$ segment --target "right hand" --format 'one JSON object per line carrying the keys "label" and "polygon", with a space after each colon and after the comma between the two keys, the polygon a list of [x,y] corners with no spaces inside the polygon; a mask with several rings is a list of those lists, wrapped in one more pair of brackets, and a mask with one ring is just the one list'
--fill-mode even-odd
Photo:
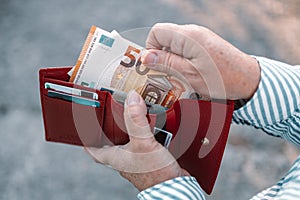
{"label": "right hand", "polygon": [[155,70],[162,71],[168,73],[168,67],[176,70],[182,74],[189,82],[194,89],[202,95],[212,98],[225,99],[248,99],[252,97],[258,86],[260,78],[260,69],[256,60],[252,57],[242,52],[226,41],[205,27],[194,25],[179,25],[167,23],[161,23],[153,26],[147,38],[146,47],[149,51],[142,58],[143,64]]}

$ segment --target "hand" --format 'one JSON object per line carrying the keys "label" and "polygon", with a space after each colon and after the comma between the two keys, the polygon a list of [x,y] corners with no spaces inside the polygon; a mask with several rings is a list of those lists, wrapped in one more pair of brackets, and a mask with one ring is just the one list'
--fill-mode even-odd
{"label": "hand", "polygon": [[239,50],[223,39],[208,29],[197,25],[180,25],[165,23],[153,25],[146,42],[146,48],[150,49],[142,58],[143,64],[159,71],[169,72],[165,66],[179,71],[189,82],[194,89],[201,94],[210,98],[229,99],[249,99],[257,89],[260,78],[260,71],[259,66],[255,59]]}
{"label": "hand", "polygon": [[128,97],[125,104],[124,117],[127,130],[130,140],[126,145],[120,146],[107,146],[100,149],[88,147],[85,148],[97,162],[110,166],[114,169],[119,171],[122,176],[128,180],[139,190],[143,190],[157,184],[176,177],[187,175],[189,175],[185,170],[181,169],[176,161],[166,148],[156,141],[150,129],[146,115],[146,108],[145,103],[140,95],[133,91],[128,94]]}

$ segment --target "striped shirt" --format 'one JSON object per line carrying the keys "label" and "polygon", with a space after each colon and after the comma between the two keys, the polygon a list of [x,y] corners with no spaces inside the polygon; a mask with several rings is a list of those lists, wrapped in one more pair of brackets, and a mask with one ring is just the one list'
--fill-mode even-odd
{"label": "striped shirt", "polygon": [[[261,79],[257,90],[251,99],[242,107],[234,112],[233,117],[233,122],[240,124],[250,125],[265,132],[270,135],[282,138],[295,144],[300,147],[300,66],[292,66],[284,63],[261,57],[255,57],[259,63],[261,68]],[[172,200],[176,199],[185,200],[205,200],[204,193],[194,177],[178,177],[159,184],[140,192],[138,195],[139,200],[153,199]],[[266,200],[270,199],[281,200],[291,200],[300,199],[300,155],[284,178],[281,179],[278,183],[254,196],[250,200]]]}

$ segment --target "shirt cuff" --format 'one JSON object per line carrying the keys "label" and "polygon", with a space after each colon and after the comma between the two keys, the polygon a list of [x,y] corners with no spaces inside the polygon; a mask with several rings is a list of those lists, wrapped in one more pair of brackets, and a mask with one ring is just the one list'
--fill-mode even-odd
{"label": "shirt cuff", "polygon": [[156,185],[143,191],[142,191],[137,195],[138,199],[143,200],[157,199],[168,200],[201,200],[205,200],[205,197],[203,192],[199,185],[194,177],[186,176],[181,176],[183,177],[178,177],[164,182]]}
{"label": "shirt cuff", "polygon": [[257,128],[262,128],[277,123],[286,119],[299,109],[300,99],[300,86],[299,82],[300,78],[300,66],[293,66],[277,61],[261,57],[255,57],[260,65],[261,71],[261,79],[257,90],[251,99],[242,107],[234,112],[233,121],[239,124],[245,124],[253,126]]}

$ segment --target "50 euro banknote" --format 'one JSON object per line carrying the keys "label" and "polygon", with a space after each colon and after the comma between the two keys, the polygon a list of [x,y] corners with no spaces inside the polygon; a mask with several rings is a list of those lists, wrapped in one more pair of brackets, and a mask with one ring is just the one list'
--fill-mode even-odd
{"label": "50 euro banknote", "polygon": [[143,65],[141,61],[141,55],[145,52],[144,48],[122,37],[116,31],[108,32],[95,26],[92,26],[88,35],[86,41],[75,66],[70,72],[71,76],[70,81],[75,83],[81,85],[97,89],[106,88],[127,93],[134,88],[137,92],[142,96],[146,102],[153,104],[158,104],[168,109],[178,98],[189,98],[194,97],[195,93],[193,90],[180,74],[175,72],[171,73],[164,73],[163,70],[157,71],[151,69]]}

